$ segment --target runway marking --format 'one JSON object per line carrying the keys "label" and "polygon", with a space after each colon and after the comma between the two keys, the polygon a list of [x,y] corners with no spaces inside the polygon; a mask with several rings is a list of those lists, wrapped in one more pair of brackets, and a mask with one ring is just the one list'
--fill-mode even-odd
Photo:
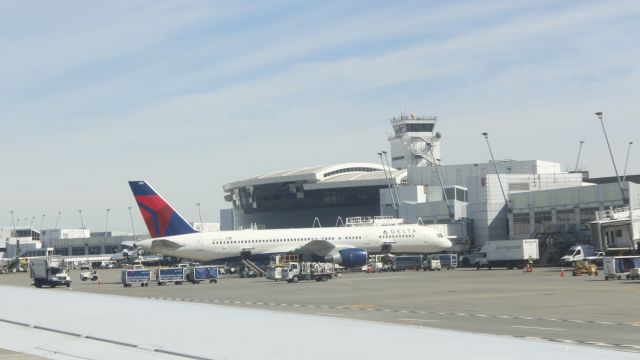
{"label": "runway marking", "polygon": [[439,320],[429,319],[421,319],[405,318],[401,318],[397,320],[404,321],[422,322],[439,322]]}
{"label": "runway marking", "polygon": [[544,330],[561,331],[565,331],[568,329],[553,328],[543,327],[529,326],[515,325],[510,327],[515,328],[534,329]]}
{"label": "runway marking", "polygon": [[336,313],[314,313],[317,315],[334,316],[344,316],[344,314]]}
{"label": "runway marking", "polygon": [[609,344],[600,342],[597,342],[585,341],[582,343],[587,344],[601,346],[610,347],[613,345]]}
{"label": "runway marking", "polygon": [[544,321],[567,322],[582,324],[607,325],[618,326],[629,326],[640,327],[640,322],[618,323],[603,321],[580,320],[574,319],[538,318],[534,317],[520,316],[498,315],[445,312],[431,311],[409,310],[385,308],[381,308],[374,304],[358,304],[336,305],[298,304],[293,304],[266,302],[236,301],[216,299],[212,300],[200,300],[173,298],[151,297],[155,299],[174,301],[202,301],[229,304],[240,304],[270,306],[317,308],[342,310],[363,311],[394,312],[393,313],[433,315],[448,316],[465,316],[483,318],[514,319],[533,321]]}
{"label": "runway marking", "polygon": [[412,279],[412,277],[377,277],[375,278],[368,278],[354,279],[350,279],[346,281],[368,281],[375,280],[396,279]]}
{"label": "runway marking", "polygon": [[565,343],[569,343],[576,344],[579,342],[577,341],[565,339],[550,339],[553,341],[557,341]]}

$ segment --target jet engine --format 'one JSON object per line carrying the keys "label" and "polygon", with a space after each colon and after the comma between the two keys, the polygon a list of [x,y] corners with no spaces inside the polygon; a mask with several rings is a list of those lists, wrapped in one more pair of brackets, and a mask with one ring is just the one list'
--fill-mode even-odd
{"label": "jet engine", "polygon": [[143,249],[133,250],[124,249],[122,252],[122,256],[126,259],[129,258],[131,252],[132,253],[137,253],[138,256],[142,256],[144,254],[144,250]]}
{"label": "jet engine", "polygon": [[331,253],[325,257],[325,261],[330,262],[334,262],[346,268],[355,268],[364,266],[368,260],[368,254],[366,250],[358,248],[349,248],[347,249],[335,250]]}

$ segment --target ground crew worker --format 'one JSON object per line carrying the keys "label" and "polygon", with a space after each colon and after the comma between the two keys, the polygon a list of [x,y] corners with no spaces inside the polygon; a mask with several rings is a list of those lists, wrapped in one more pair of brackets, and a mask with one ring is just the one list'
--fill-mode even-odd
{"label": "ground crew worker", "polygon": [[533,260],[532,256],[530,255],[528,258],[527,268],[527,272],[532,272]]}

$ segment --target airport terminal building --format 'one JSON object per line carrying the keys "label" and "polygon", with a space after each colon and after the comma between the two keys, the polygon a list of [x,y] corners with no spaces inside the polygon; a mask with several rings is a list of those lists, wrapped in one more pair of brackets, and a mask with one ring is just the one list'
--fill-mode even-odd
{"label": "airport terminal building", "polygon": [[322,166],[290,170],[280,171],[234,182],[224,185],[225,199],[231,202],[233,207],[231,216],[221,215],[221,226],[224,230],[244,228],[252,226],[272,228],[299,228],[317,226],[334,226],[340,217],[344,222],[345,217],[362,216],[376,216],[381,214],[380,190],[389,187],[390,177],[395,183],[406,183],[406,170],[383,171],[382,165],[370,163],[346,163],[330,166]]}
{"label": "airport terminal building", "polygon": [[[223,230],[238,229],[253,226],[269,228],[309,227],[318,221],[324,226],[334,226],[346,217],[359,216],[393,215],[402,218],[409,223],[441,224],[450,235],[456,236],[457,249],[461,250],[479,247],[490,240],[535,238],[560,240],[566,243],[587,242],[594,240],[594,234],[589,225],[596,217],[596,212],[619,207],[640,208],[640,192],[637,184],[630,181],[618,182],[616,178],[589,179],[587,172],[564,172],[559,163],[537,160],[502,160],[481,163],[442,165],[440,147],[441,135],[434,131],[437,117],[420,117],[412,115],[390,119],[393,132],[389,137],[391,161],[381,155],[381,164],[361,163],[349,163],[279,171],[229,183],[224,186],[225,199],[232,204],[232,209],[221,210],[221,226]],[[628,180],[637,179],[631,175]]]}

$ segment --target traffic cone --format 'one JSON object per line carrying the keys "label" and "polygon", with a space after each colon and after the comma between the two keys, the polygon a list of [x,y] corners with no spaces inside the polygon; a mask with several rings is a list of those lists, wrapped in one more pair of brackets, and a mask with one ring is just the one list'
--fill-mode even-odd
{"label": "traffic cone", "polygon": [[565,269],[561,268],[560,277],[564,277],[564,270]]}

